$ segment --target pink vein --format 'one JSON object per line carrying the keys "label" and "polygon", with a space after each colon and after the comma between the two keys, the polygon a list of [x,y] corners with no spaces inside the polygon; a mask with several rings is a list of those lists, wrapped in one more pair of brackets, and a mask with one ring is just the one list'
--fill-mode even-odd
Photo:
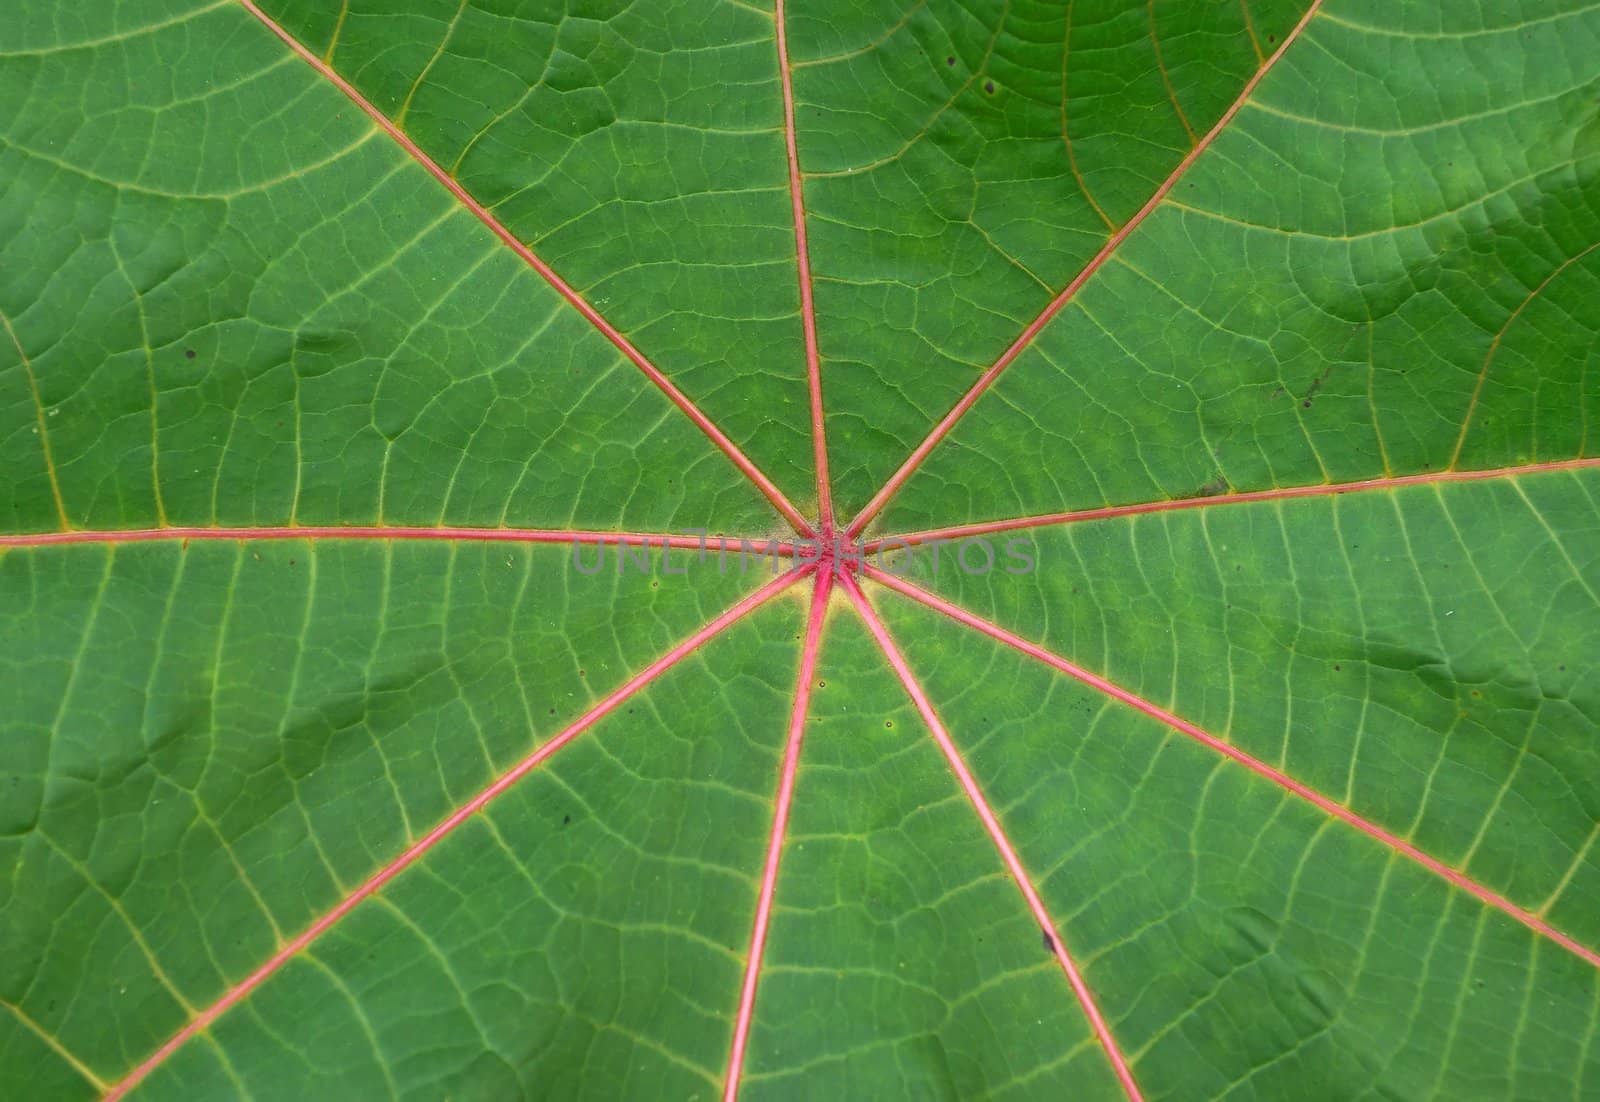
{"label": "pink vein", "polygon": [[921,715],[1000,854],[1041,929],[1047,934],[1059,963],[1128,1097],[1138,1102],[1142,1097],[1131,1071],[1083,977],[1066,950],[1064,941],[1023,867],[1019,857],[957,748],[879,617],[851,575],[843,575],[840,581]]}
{"label": "pink vein", "polygon": [[824,539],[830,538],[833,530],[833,512],[824,427],[820,364],[801,172],[798,157],[791,65],[787,45],[785,21],[785,0],[777,0],[775,12],[776,34],[785,119],[785,129],[792,211],[795,233],[812,424],[812,435],[820,521]]}
{"label": "pink vein", "polygon": [[1233,119],[1261,82],[1314,17],[1324,0],[1313,0],[1304,15],[1247,83],[1238,98],[1230,105],[1207,134],[1199,140],[1138,212],[1115,233],[1070,283],[1044,309],[940,421],[848,526],[846,534],[853,540],[882,509],[959,420],[1141,224],[1156,209],[1180,179]]}
{"label": "pink vein", "polygon": [[1404,476],[1237,493],[1105,507],[960,525],[874,539],[862,545],[862,554],[870,554],[886,546],[916,544],[1093,520],[1257,502],[1320,497],[1429,484],[1480,481],[1558,471],[1578,470],[1600,466],[1600,457],[1594,457],[1471,471],[1444,470]]}
{"label": "pink vein", "polygon": [[801,565],[749,594],[620,686],[573,723],[488,785],[281,948],[270,959],[199,1014],[105,1094],[104,1102],[119,1100],[195,1035],[206,1029],[344,917],[433,848],[460,825],[681,660],[815,568]]}
{"label": "pink vein", "polygon": [[312,53],[251,0],[239,0],[243,6],[310,66],[330,81],[461,202],[480,221],[551,285],[555,290],[646,375],[761,491],[776,510],[802,535],[814,535],[809,523],[776,486],[700,409],[568,283],[514,235],[483,205],[325,61]]}
{"label": "pink vein", "polygon": [[170,541],[378,540],[621,545],[706,550],[739,545],[752,554],[792,557],[805,554],[802,547],[792,542],[774,540],[740,541],[733,537],[624,532],[595,530],[557,530],[498,528],[371,526],[168,527],[146,529],[51,532],[0,536],[0,548],[84,544],[113,544]]}
{"label": "pink vein", "polygon": [[817,573],[785,748],[755,919],[730,1051],[724,1093],[724,1102],[733,1102],[737,1098],[755,1002],[761,966],[796,779],[823,624],[834,577],[829,569]]}
{"label": "pink vein", "polygon": [[1216,736],[1116,684],[916,586],[876,568],[866,565],[863,572],[875,581],[1058,670],[1205,745],[1393,850],[1564,948],[1599,969],[1600,955],[1506,898],[1344,806]]}

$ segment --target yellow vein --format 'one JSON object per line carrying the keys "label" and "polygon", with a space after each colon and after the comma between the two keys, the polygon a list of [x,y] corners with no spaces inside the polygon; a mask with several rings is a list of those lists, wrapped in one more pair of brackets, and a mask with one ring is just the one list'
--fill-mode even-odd
{"label": "yellow vein", "polygon": [[61,527],[65,531],[71,528],[52,454],[44,405],[37,379],[30,360],[5,313],[0,310],[0,323],[14,346],[22,366],[28,383],[36,417],[36,430],[40,440],[45,467]]}

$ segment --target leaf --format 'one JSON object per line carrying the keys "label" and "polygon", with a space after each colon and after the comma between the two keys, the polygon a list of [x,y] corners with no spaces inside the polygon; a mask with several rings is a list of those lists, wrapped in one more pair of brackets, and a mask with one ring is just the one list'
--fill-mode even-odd
{"label": "leaf", "polygon": [[1588,1097],[1600,1078],[1600,451],[1598,10],[1570,0],[1252,0],[1212,3],[545,3],[505,0],[156,0],[70,7],[25,0],[0,29],[0,723],[0,1095],[35,1098]]}

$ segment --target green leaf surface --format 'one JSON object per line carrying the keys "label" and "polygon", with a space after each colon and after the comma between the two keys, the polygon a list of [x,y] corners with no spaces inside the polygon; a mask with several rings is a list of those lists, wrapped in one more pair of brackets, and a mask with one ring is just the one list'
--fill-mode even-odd
{"label": "green leaf surface", "polygon": [[953,731],[1013,831],[1014,839],[1085,969],[1150,1097],[1559,1097],[1595,1074],[1588,1040],[1598,1025],[1593,967],[1297,799],[1131,709],[932,614],[900,602],[887,608]]}
{"label": "green leaf surface", "polygon": [[901,687],[848,607],[841,607],[829,626],[817,672],[769,945],[744,1095],[756,1099],[807,1095],[1019,1098],[1116,1091],[1089,1027],[1070,999],[1062,999],[1060,972],[1039,931]]}
{"label": "green leaf surface", "polygon": [[782,731],[754,719],[782,709],[791,685],[770,675],[792,666],[796,616],[792,603],[742,624],[660,680],[610,720],[442,843],[403,878],[289,965],[214,1031],[214,1046],[190,1045],[150,1081],[150,1091],[199,1098],[229,1094],[359,1096],[375,1090],[407,1096],[706,1097],[716,1090],[755,897],[770,775],[778,762]]}
{"label": "green leaf surface", "polygon": [[1575,0],[1040,1],[378,0],[21,0],[0,25],[0,1096],[34,1099],[1589,1098],[1600,1092],[1600,171],[1600,9]]}
{"label": "green leaf surface", "polygon": [[1446,468],[1485,469],[1594,455],[1600,410],[1592,377],[1597,325],[1593,304],[1600,270],[1600,115],[1595,111],[1600,12],[1578,5],[1448,5],[1427,26],[1427,5],[1372,0],[1323,11],[1170,194],[961,423],[883,519],[890,530],[938,525],[955,515],[1004,517],[1217,492],[1390,477]]}

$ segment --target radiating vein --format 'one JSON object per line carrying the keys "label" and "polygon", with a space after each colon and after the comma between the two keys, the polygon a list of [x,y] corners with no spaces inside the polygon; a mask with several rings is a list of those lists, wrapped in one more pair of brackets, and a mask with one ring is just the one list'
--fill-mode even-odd
{"label": "radiating vein", "polygon": [[262,10],[254,0],[239,0],[242,6],[298,56],[341,91],[410,156],[463,204],[471,213],[534,270],[670,399],[765,496],[771,505],[802,535],[814,535],[811,525],[782,492],[700,408],[572,286],[516,236],[354,86]]}
{"label": "radiating vein", "polygon": [[842,585],[921,715],[1035,917],[1129,1099],[1138,1102],[1143,1098],[1126,1060],[1092,994],[1066,948],[1058,927],[1050,916],[991,807],[884,624],[851,575],[843,575]]}
{"label": "radiating vein", "polygon": [[792,72],[787,43],[785,19],[785,0],[777,0],[774,14],[783,100],[789,183],[796,248],[809,392],[813,449],[821,533],[824,539],[830,538],[833,530],[833,512],[825,435],[817,331],[802,182],[797,147]]}
{"label": "radiating vein", "polygon": [[862,552],[868,555],[893,546],[908,546],[1065,524],[1165,512],[1200,509],[1250,503],[1397,489],[1416,485],[1512,479],[1554,472],[1581,470],[1600,467],[1600,456],[1479,470],[1443,470],[1403,476],[1252,491],[1120,505],[959,525],[881,537],[863,543]]}
{"label": "radiating vein", "polygon": [[956,605],[874,566],[863,566],[865,576],[964,625],[974,629],[1097,690],[1228,757],[1260,777],[1301,798],[1510,917],[1600,970],[1600,952],[1584,945],[1502,895],[1318,791],[1162,707],[1090,671]]}
{"label": "radiating vein", "polygon": [[[273,541],[296,540],[494,542],[525,544],[571,544],[668,548],[707,552],[736,539],[717,535],[650,533],[591,530],[402,526],[371,526],[162,527],[145,529],[97,530],[0,535],[0,548],[50,546],[68,544],[118,544],[169,541]],[[752,555],[802,559],[816,552],[814,542],[737,538],[741,550]]]}
{"label": "radiating vein", "polygon": [[850,523],[845,531],[852,539],[859,535],[966,413],[1088,281],[1163,201],[1181,178],[1229,124],[1261,82],[1317,14],[1324,0],[1313,0],[1307,10],[1271,56],[1246,83],[1238,98],[1226,109],[1209,132],[1201,138],[1140,209],[1108,241],[1069,284],[1040,313],[936,425],[870,501]]}
{"label": "radiating vein", "polygon": [[537,748],[445,818],[275,953],[272,957],[201,1012],[144,1061],[135,1067],[107,1093],[103,1102],[114,1102],[127,1094],[194,1036],[204,1031],[363,902],[385,886],[508,789],[690,654],[814,570],[812,566],[799,566],[750,593],[611,692],[576,721]]}
{"label": "radiating vein", "polygon": [[737,1098],[753,1013],[787,826],[792,802],[822,632],[833,579],[832,571],[819,571],[816,578],[785,745],[757,907],[731,1045],[724,1089],[724,1102],[733,1102]]}

